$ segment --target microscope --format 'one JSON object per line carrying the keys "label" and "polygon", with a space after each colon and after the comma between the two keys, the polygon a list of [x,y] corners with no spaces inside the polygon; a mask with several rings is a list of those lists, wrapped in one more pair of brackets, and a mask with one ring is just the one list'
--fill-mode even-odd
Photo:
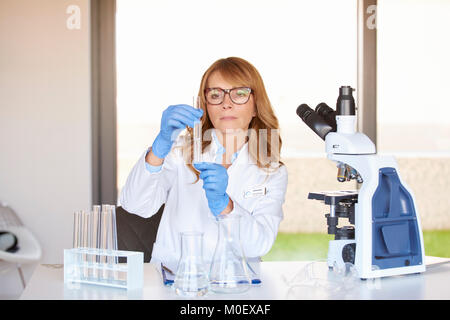
{"label": "microscope", "polygon": [[[395,157],[377,155],[375,145],[365,134],[356,132],[356,109],[351,86],[342,86],[339,90],[339,94],[335,111],[324,103],[320,103],[314,110],[304,103],[297,108],[297,114],[325,143],[327,158],[335,162],[338,168],[337,180],[341,182],[356,180],[360,190],[323,192],[310,192],[307,199],[319,200],[330,206],[330,212],[326,214],[328,233],[336,236],[329,244],[327,262],[329,267],[345,267],[347,263],[354,265],[360,279],[369,279],[390,276],[425,272],[425,257],[420,220],[415,203],[415,199],[411,191],[401,178]],[[340,217],[348,219],[350,226],[338,227]]]}

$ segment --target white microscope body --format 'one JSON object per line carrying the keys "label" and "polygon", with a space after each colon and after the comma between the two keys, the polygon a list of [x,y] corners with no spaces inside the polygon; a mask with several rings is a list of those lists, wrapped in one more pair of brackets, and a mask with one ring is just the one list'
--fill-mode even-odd
{"label": "white microscope body", "polygon": [[[398,174],[398,166],[394,157],[377,155],[375,145],[366,135],[356,132],[356,118],[353,99],[350,87],[341,87],[338,102],[337,112],[331,119],[335,120],[334,127],[324,130],[325,122],[306,105],[299,106],[297,113],[315,132],[325,140],[327,157],[338,164],[338,167],[345,165],[357,176],[360,189],[353,192],[354,226],[354,238],[350,237],[330,241],[328,255],[328,265],[342,267],[348,262],[353,263],[359,277],[364,279],[423,272],[425,271],[425,257],[420,219],[413,194]],[[350,195],[350,191],[326,193],[329,205],[331,199],[337,203],[330,206],[330,216],[335,217],[334,209],[338,207],[339,197],[345,197],[346,192]],[[340,108],[339,104],[344,104],[348,102],[340,102],[341,96],[347,95],[345,99],[351,100],[353,111],[339,111],[348,107]],[[302,106],[306,106],[303,111],[298,111]],[[344,229],[334,228],[333,231]],[[350,248],[351,260],[348,253]],[[330,117],[326,120],[331,123]]]}
{"label": "white microscope body", "polygon": [[[393,156],[377,156],[375,145],[365,134],[355,132],[356,122],[356,116],[350,116],[336,116],[337,132],[329,132],[325,137],[327,157],[334,162],[347,164],[359,173],[363,180],[361,187],[358,193],[358,201],[355,205],[355,238],[356,248],[354,264],[360,278],[364,279],[404,274],[425,272],[425,259],[420,218],[414,205],[415,199],[411,191],[402,180],[398,174],[398,164]],[[401,186],[410,194],[413,206],[414,216],[402,215],[402,212],[388,220],[379,219],[379,228],[373,228],[377,222],[374,218],[372,201],[375,193],[380,183],[380,172],[383,168],[392,168],[392,174],[396,172]],[[403,248],[395,248],[396,244],[385,243],[386,239],[382,239],[383,244],[389,246],[387,250],[391,252],[390,256],[400,261],[403,259],[403,266],[384,268],[376,264],[376,260],[382,261],[387,258],[380,256],[375,256],[373,240],[374,236],[374,229],[382,234],[385,229],[387,233],[405,229],[411,220],[417,229],[415,233],[419,238],[415,248],[411,248],[408,239],[395,239],[390,241],[402,242],[407,252],[401,252]],[[328,263],[330,267],[336,263],[339,267],[344,263],[342,259],[342,247],[352,240],[331,240],[328,255]],[[415,249],[417,264],[413,265],[410,256]],[[407,208],[401,208],[405,213]],[[410,236],[409,232],[405,235]]]}

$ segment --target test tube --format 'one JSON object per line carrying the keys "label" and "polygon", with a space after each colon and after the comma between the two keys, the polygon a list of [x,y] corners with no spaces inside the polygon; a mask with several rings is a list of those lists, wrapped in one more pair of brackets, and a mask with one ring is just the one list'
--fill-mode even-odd
{"label": "test tube", "polygon": [[[112,242],[110,248],[112,250],[118,250],[117,236],[116,215],[115,205],[110,205],[110,214],[111,232],[111,236],[110,238]],[[115,257],[111,257],[111,259],[110,263],[114,264],[114,265],[118,264],[118,256],[113,256]],[[114,269],[113,276],[113,280],[118,280],[119,276],[118,272]]]}
{"label": "test tube", "polygon": [[[90,222],[90,240],[89,247],[95,249],[100,249],[100,219],[101,207],[97,205],[94,205],[91,213]],[[100,256],[96,255],[91,255],[91,261],[94,265],[95,264],[100,262]],[[98,269],[93,267],[92,271],[92,275],[96,280],[98,277]]]}
{"label": "test tube", "polygon": [[115,206],[110,204],[110,218],[111,234],[110,238],[111,242],[110,248],[109,249],[113,250],[117,250],[118,248],[117,239],[117,235],[116,216]]}
{"label": "test tube", "polygon": [[108,222],[109,208],[106,204],[101,206],[100,221],[100,249],[105,250],[107,249],[107,245],[108,241],[107,242],[108,236]]}
{"label": "test tube", "polygon": [[[83,210],[81,212],[81,246],[82,248],[87,249],[89,244],[89,223],[90,213]],[[87,261],[88,263],[88,256],[85,252],[82,256],[82,261],[84,266],[83,269],[83,277],[86,278],[89,276],[89,270],[86,266]]]}
{"label": "test tube", "polygon": [[[99,229],[98,248],[103,252],[106,248],[106,239],[107,233],[106,216],[107,214],[106,209],[104,205],[101,206],[101,210],[99,213]],[[106,256],[102,254],[102,255],[99,256],[99,263],[102,269],[99,269],[98,279],[99,278],[105,278],[105,272],[104,268],[106,263]]]}
{"label": "test tube", "polygon": [[80,239],[80,232],[81,216],[81,212],[77,211],[75,212],[74,213],[73,235],[73,248],[78,248],[81,246]]}
{"label": "test tube", "polygon": [[[74,211],[73,236],[73,248],[80,248],[81,246],[81,230],[82,232],[81,226],[82,222],[81,220],[82,216],[80,211],[76,211],[75,213]],[[81,277],[82,275],[82,270],[79,266],[82,262],[82,256],[78,254],[77,254],[76,258],[76,262],[78,266],[76,271],[77,277]]]}
{"label": "test tube", "polygon": [[[113,225],[112,220],[112,210],[110,205],[105,204],[102,205],[101,218],[101,248],[106,251],[114,250],[113,240],[114,236]],[[102,261],[100,262],[104,264],[104,266],[107,264],[112,264],[115,260],[111,257],[107,256],[102,256]],[[110,280],[111,276],[110,272],[104,267],[102,275],[104,279]]]}
{"label": "test tube", "polygon": [[90,222],[90,240],[89,247],[98,249],[100,248],[99,244],[100,228],[100,217],[101,207],[97,205],[94,205],[91,213]]}
{"label": "test tube", "polygon": [[[201,121],[198,121],[194,123],[194,150],[193,161],[194,163],[203,161],[202,160],[202,132]],[[200,107],[200,97],[197,97],[197,99],[194,99],[194,108],[199,109]]]}
{"label": "test tube", "polygon": [[89,212],[85,212],[83,209],[81,212],[81,247],[86,248],[88,247],[89,243],[89,216],[90,218]]}

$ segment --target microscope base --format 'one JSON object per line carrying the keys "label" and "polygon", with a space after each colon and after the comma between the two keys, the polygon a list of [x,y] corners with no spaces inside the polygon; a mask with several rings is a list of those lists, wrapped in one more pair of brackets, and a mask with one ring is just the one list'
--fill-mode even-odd
{"label": "microscope base", "polygon": [[408,266],[396,268],[379,269],[379,266],[373,265],[370,271],[362,272],[359,270],[357,265],[356,267],[358,274],[361,279],[369,279],[385,277],[401,275],[413,274],[417,274],[422,273],[426,271],[426,266],[424,265]]}
{"label": "microscope base", "polygon": [[345,263],[349,263],[354,264],[355,254],[356,250],[355,249],[356,243],[354,239],[349,239],[347,240],[331,240],[329,243],[327,262],[329,268],[333,268],[335,266],[339,268],[345,267]]}
{"label": "microscope base", "polygon": [[355,263],[355,255],[356,251],[355,249],[356,243],[354,239],[348,240],[330,240],[327,259],[327,264],[330,269],[332,269],[336,267],[340,269],[345,269],[345,264],[349,263],[354,265],[357,271],[359,278],[364,279],[362,280],[392,276],[409,274],[422,273],[426,271],[426,266],[422,264],[413,266],[407,266],[396,268],[391,268],[381,269],[375,265],[371,266],[370,270],[362,270],[361,265]]}

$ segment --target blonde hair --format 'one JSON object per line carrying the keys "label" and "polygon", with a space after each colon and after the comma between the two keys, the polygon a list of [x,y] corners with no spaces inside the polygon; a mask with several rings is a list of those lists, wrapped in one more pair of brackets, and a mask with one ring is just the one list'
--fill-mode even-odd
{"label": "blonde hair", "polygon": [[[265,88],[262,78],[256,68],[246,60],[236,57],[228,57],[216,61],[207,69],[202,78],[198,95],[200,108],[204,110],[204,115],[201,120],[202,132],[206,132],[210,133],[214,127],[207,113],[205,91],[210,75],[215,72],[219,72],[221,76],[232,83],[237,86],[243,86],[251,88],[256,111],[256,116],[252,118],[248,128],[248,135],[249,155],[251,159],[258,167],[268,169],[274,168],[274,158],[276,167],[283,165],[279,158],[282,142],[279,132],[279,123],[268,97]],[[193,156],[193,129],[188,127],[184,151],[186,163],[189,168],[196,176],[198,182],[199,176],[199,172],[192,166]],[[202,151],[211,143],[211,138],[202,140]],[[260,148],[265,144],[267,153],[261,152]],[[278,147],[273,150],[272,141]]]}

